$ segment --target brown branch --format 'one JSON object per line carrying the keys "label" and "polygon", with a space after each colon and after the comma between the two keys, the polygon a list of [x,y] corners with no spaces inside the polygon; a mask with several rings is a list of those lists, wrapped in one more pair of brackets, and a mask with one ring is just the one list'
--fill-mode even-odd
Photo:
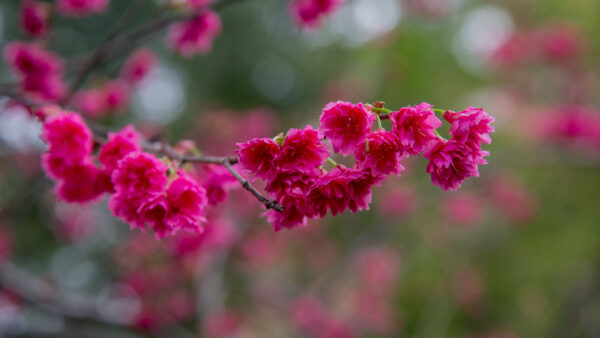
{"label": "brown branch", "polygon": [[193,156],[183,155],[178,152],[169,145],[161,142],[144,142],[142,146],[147,151],[165,155],[165,156],[183,163],[188,162],[202,163],[222,165],[237,179],[244,189],[248,191],[253,195],[268,209],[273,209],[279,212],[284,212],[284,207],[276,201],[269,199],[256,190],[233,166],[239,160],[237,156],[227,156],[223,157],[209,156]]}

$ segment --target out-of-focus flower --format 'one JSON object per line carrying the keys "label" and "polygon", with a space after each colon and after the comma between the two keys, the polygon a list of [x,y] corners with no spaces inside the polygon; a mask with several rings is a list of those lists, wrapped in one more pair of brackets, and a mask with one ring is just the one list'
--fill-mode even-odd
{"label": "out-of-focus flower", "polygon": [[155,54],[151,49],[143,48],[134,52],[123,65],[120,72],[120,77],[130,85],[135,85],[141,82],[155,66],[157,62],[157,58]]}
{"label": "out-of-focus flower", "polygon": [[52,102],[56,101],[62,97],[66,91],[66,87],[62,79],[63,66],[62,61],[56,54],[49,52],[34,44],[21,42],[13,42],[6,45],[3,50],[4,58],[5,62],[18,77],[20,89],[32,100],[43,102]]}
{"label": "out-of-focus flower", "polygon": [[64,15],[68,16],[72,16],[81,17],[89,15],[104,12],[108,8],[110,0],[57,0],[56,6],[59,12]]}
{"label": "out-of-focus flower", "polygon": [[301,28],[315,28],[319,26],[324,17],[330,15],[345,2],[342,0],[293,0],[290,4],[289,8],[292,17]]}
{"label": "out-of-focus flower", "polygon": [[441,206],[444,217],[450,221],[459,225],[470,226],[476,226],[482,221],[483,213],[483,205],[477,197],[468,193],[459,193],[448,197]]}
{"label": "out-of-focus flower", "polygon": [[21,5],[20,22],[22,28],[29,34],[36,37],[42,36],[47,34],[49,30],[49,20],[51,8],[48,3],[39,2],[35,0],[24,0]]}
{"label": "out-of-focus flower", "polygon": [[516,178],[509,176],[502,176],[493,180],[489,186],[489,195],[493,203],[492,205],[508,217],[509,220],[515,223],[522,223],[531,219],[535,214],[538,208],[538,203],[536,197],[521,183]]}
{"label": "out-of-focus flower", "polygon": [[204,10],[189,20],[182,22],[173,24],[169,29],[167,40],[169,47],[177,52],[184,57],[190,57],[197,53],[207,53],[212,47],[213,40],[221,31],[221,22],[219,17],[215,12],[208,10]]}

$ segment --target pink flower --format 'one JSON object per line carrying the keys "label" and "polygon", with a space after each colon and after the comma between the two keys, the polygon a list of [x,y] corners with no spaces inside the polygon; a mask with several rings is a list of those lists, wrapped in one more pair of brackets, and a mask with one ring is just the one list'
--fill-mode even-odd
{"label": "pink flower", "polygon": [[445,190],[455,190],[459,188],[467,177],[479,177],[478,165],[487,163],[483,157],[489,155],[487,151],[474,150],[464,143],[460,143],[455,140],[448,140],[439,139],[429,143],[423,150],[425,157],[430,160],[426,170],[431,176],[432,183],[441,187]]}
{"label": "pink flower", "polygon": [[491,144],[491,139],[489,133],[494,132],[494,127],[490,125],[496,120],[487,114],[483,109],[469,107],[461,112],[447,111],[443,115],[445,120],[451,123],[450,134],[455,141],[465,143],[469,142],[469,143],[476,148],[480,148],[480,144],[482,143]]}
{"label": "pink flower", "polygon": [[61,59],[56,55],[41,48],[33,44],[21,42],[13,42],[6,45],[3,51],[5,62],[19,78],[19,83],[21,90],[33,100],[44,102],[55,101],[62,97],[66,89],[62,76],[63,67]]}
{"label": "pink flower", "polygon": [[57,196],[61,199],[68,202],[73,202],[84,203],[92,201],[96,199],[104,192],[101,188],[99,178],[101,171],[91,164],[79,164],[66,167],[63,173],[63,178],[59,180],[56,189]]}
{"label": "pink flower", "polygon": [[508,67],[527,62],[531,60],[535,55],[535,43],[532,43],[532,39],[529,34],[519,33],[515,33],[494,51],[491,57],[491,62],[498,66],[504,67]]}
{"label": "pink flower", "polygon": [[59,114],[49,117],[44,124],[42,128],[41,137],[48,145],[48,151],[53,157],[62,159],[66,163],[70,164],[81,163],[85,158],[91,154],[93,145],[92,133],[83,120],[78,114],[74,113],[61,112]]}
{"label": "pink flower", "polygon": [[64,162],[66,161],[62,157],[53,155],[49,153],[44,153],[41,158],[42,160],[41,164],[42,168],[48,177],[55,179],[64,177],[66,168],[68,168],[69,164]]}
{"label": "pink flower", "polygon": [[20,20],[22,28],[29,34],[36,37],[48,34],[49,26],[50,8],[47,4],[33,0],[24,0],[21,7]]}
{"label": "pink flower", "polygon": [[167,178],[166,174],[168,167],[153,155],[143,152],[133,152],[124,157],[118,164],[118,169],[113,172],[112,177],[116,192],[126,197],[133,196],[145,196],[162,193],[167,185]]}
{"label": "pink flower", "polygon": [[363,143],[370,132],[372,123],[376,118],[374,114],[370,112],[360,103],[354,105],[348,102],[339,101],[327,104],[324,109],[320,118],[319,135],[329,139],[335,152],[338,152],[345,156],[357,151],[360,144]]}
{"label": "pink flower", "polygon": [[284,210],[282,213],[272,209],[265,212],[267,216],[268,221],[272,223],[275,231],[279,231],[284,228],[290,229],[297,226],[306,226],[309,207],[306,200],[307,196],[300,188],[295,188],[289,190],[278,199],[279,203],[284,206]]}
{"label": "pink flower", "polygon": [[199,185],[196,181],[182,174],[172,182],[166,192],[169,208],[169,214],[166,222],[169,227],[175,231],[180,230],[195,232],[202,231],[201,223],[205,221],[204,214],[204,210],[208,202],[205,189]]}
{"label": "pink flower", "polygon": [[312,332],[317,331],[323,326],[329,315],[327,310],[323,303],[317,299],[310,296],[303,296],[295,301],[292,306],[291,313],[293,323],[301,329],[303,330]]}
{"label": "pink flower", "polygon": [[429,141],[437,139],[435,132],[437,128],[441,127],[442,123],[435,115],[431,105],[427,103],[422,103],[413,107],[405,107],[396,112],[392,112],[390,118],[393,125],[393,130],[399,138],[400,142],[400,148],[402,155],[415,155],[420,153]]}
{"label": "pink flower", "polygon": [[203,323],[205,336],[210,337],[230,337],[243,336],[239,334],[242,329],[242,319],[240,315],[232,310],[220,310],[217,312],[210,313]]}
{"label": "pink flower", "polygon": [[161,194],[144,201],[136,211],[142,215],[141,219],[142,219],[144,223],[148,223],[154,231],[157,238],[162,238],[166,235],[170,234],[174,231],[165,223],[169,212],[169,207],[168,202],[164,194]]}
{"label": "pink flower", "polygon": [[221,31],[221,22],[219,16],[214,12],[209,10],[205,10],[195,16],[187,21],[173,24],[169,29],[168,36],[168,46],[184,57],[190,57],[194,54],[199,53],[206,53],[211,49],[213,40]]}
{"label": "pink flower", "polygon": [[297,188],[303,191],[308,191],[309,188],[323,172],[315,168],[311,173],[307,174],[296,172],[278,172],[269,179],[265,188],[266,191],[273,194],[278,197],[285,195],[289,191]]}
{"label": "pink flower", "polygon": [[256,138],[244,143],[236,143],[236,152],[239,158],[240,167],[244,170],[256,176],[266,180],[273,176],[276,170],[276,161],[281,151],[280,147],[274,140],[266,138]]}
{"label": "pink flower", "polygon": [[122,110],[129,102],[130,91],[130,87],[124,81],[118,80],[107,83],[102,89],[105,97],[107,110],[112,112]]}
{"label": "pink flower", "polygon": [[357,256],[354,264],[355,264],[358,275],[362,283],[362,287],[367,291],[376,292],[391,292],[395,282],[398,278],[400,271],[401,259],[397,252],[391,248],[383,247],[375,247],[361,250]]}
{"label": "pink flower", "polygon": [[383,130],[379,130],[368,135],[364,143],[360,146],[355,154],[358,166],[363,170],[367,169],[375,176],[379,176],[391,174],[397,174],[405,168],[400,164],[399,140],[395,133]]}
{"label": "pink flower", "polygon": [[101,88],[96,88],[92,89],[84,90],[78,92],[75,96],[73,100],[74,104],[78,111],[90,117],[98,117],[103,115],[107,110],[105,97],[104,92]]}
{"label": "pink flower", "polygon": [[155,53],[151,50],[146,48],[142,48],[133,53],[124,64],[121,69],[120,77],[129,84],[134,85],[140,83],[145,78],[152,68],[154,68],[157,62]]}
{"label": "pink flower", "polygon": [[320,25],[322,17],[330,14],[344,3],[342,0],[295,0],[289,4],[290,13],[292,17],[298,25],[304,28],[314,28]]}
{"label": "pink flower", "polygon": [[225,167],[218,165],[205,165],[206,173],[202,185],[206,191],[209,205],[215,205],[226,200],[228,190],[240,186],[237,180]]}
{"label": "pink flower", "polygon": [[329,150],[326,145],[322,143],[319,139],[317,131],[313,129],[309,124],[303,129],[290,129],[282,145],[281,153],[277,160],[278,167],[282,171],[293,171],[311,174],[329,155]]}
{"label": "pink flower", "polygon": [[507,216],[512,223],[521,223],[526,222],[534,216],[538,208],[538,203],[537,199],[527,187],[514,177],[508,176],[502,176],[493,180],[490,186],[488,192],[493,202],[493,206]]}
{"label": "pink flower", "polygon": [[471,226],[477,226],[481,221],[483,216],[482,211],[483,207],[482,204],[477,197],[467,193],[459,193],[459,194],[450,196],[442,205],[442,209],[443,215],[451,221],[460,225]]}
{"label": "pink flower", "polygon": [[115,80],[107,83],[100,87],[79,91],[74,98],[74,102],[78,109],[85,114],[91,117],[98,117],[110,112],[121,111],[128,103],[131,89],[125,81],[119,80]]}
{"label": "pink flower", "polygon": [[127,155],[133,152],[138,152],[142,150],[140,143],[140,136],[133,126],[129,125],[117,133],[109,132],[108,135],[108,141],[101,147],[98,158],[100,162],[108,169],[112,171],[116,169],[120,160]]}
{"label": "pink flower", "polygon": [[76,16],[80,17],[105,11],[108,7],[109,3],[109,0],[57,0],[57,8],[60,13],[67,16]]}
{"label": "pink flower", "polygon": [[350,208],[354,212],[361,210],[368,210],[368,206],[371,201],[371,187],[375,184],[379,183],[379,180],[364,172],[353,169],[348,169],[341,165],[338,166],[326,174],[318,178],[310,188],[307,198],[311,216],[325,217],[328,210],[331,210],[333,216],[343,212],[346,208]]}
{"label": "pink flower", "polygon": [[572,27],[566,26],[553,26],[545,29],[538,33],[539,45],[543,56],[551,61],[555,61],[558,62],[572,59],[580,55],[583,49],[583,42],[580,33]]}
{"label": "pink flower", "polygon": [[144,229],[146,220],[144,218],[143,214],[139,213],[138,211],[140,207],[149,197],[134,198],[117,193],[112,195],[108,201],[108,208],[114,216],[119,218],[129,224],[132,229],[135,228]]}

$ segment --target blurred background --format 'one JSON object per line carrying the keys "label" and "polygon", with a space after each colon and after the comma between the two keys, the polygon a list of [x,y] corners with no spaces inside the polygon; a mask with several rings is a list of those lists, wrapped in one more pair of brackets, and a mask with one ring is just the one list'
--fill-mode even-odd
{"label": "blurred background", "polygon": [[[83,206],[57,202],[52,183],[40,169],[40,126],[23,108],[6,104],[0,114],[0,284],[0,332],[3,337],[473,337],[485,338],[542,337],[600,337],[600,98],[600,2],[593,0],[470,1],[466,0],[350,0],[314,30],[299,29],[288,14],[288,0],[240,0],[218,9],[223,28],[209,53],[184,59],[166,48],[164,32],[156,34],[136,44],[152,49],[159,58],[147,77],[131,92],[130,103],[118,112],[89,117],[116,130],[131,122],[146,133],[174,142],[184,139],[195,140],[205,154],[232,155],[235,143],[254,137],[272,137],[281,131],[310,124],[316,127],[322,107],[331,101],[371,102],[382,99],[390,110],[427,101],[442,109],[461,110],[468,106],[482,107],[496,119],[488,165],[480,167],[480,178],[469,179],[458,192],[445,192],[431,184],[424,159],[407,159],[402,177],[389,179],[374,191],[372,210],[311,221],[307,227],[274,233],[254,199],[236,186],[226,188],[229,198],[213,210],[204,235],[180,235],[157,242],[153,235],[131,230],[108,212],[105,201]],[[54,16],[46,46],[73,63],[97,46],[132,1],[112,1],[106,12],[83,19]],[[0,48],[10,41],[27,39],[18,26],[20,1],[7,0],[0,2]],[[160,16],[163,1],[147,1],[126,24],[130,29]],[[118,74],[127,52],[98,67],[87,85],[104,82]],[[8,67],[0,65],[0,82],[12,80]]]}

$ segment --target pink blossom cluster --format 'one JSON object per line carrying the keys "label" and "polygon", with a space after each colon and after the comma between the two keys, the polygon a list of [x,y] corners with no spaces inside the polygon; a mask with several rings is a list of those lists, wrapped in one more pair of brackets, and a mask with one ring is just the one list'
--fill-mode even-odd
{"label": "pink blossom cluster", "polygon": [[71,16],[80,17],[103,12],[108,8],[110,0],[57,0],[56,4],[58,11],[62,14],[66,16]]}
{"label": "pink blossom cluster", "polygon": [[[309,126],[302,129],[290,129],[285,137],[267,138],[256,138],[244,143],[237,143],[237,152],[242,169],[267,182],[265,190],[286,209],[281,213],[271,210],[266,213],[275,230],[306,224],[307,219],[323,217],[330,211],[334,216],[349,209],[353,212],[368,209],[371,201],[371,187],[379,185],[389,174],[399,174],[403,169],[400,158],[421,154],[430,161],[426,171],[431,174],[432,182],[447,190],[456,190],[467,177],[478,176],[478,165],[487,163],[483,158],[489,154],[481,149],[481,143],[491,143],[489,133],[495,131],[491,125],[494,119],[481,109],[469,108],[460,112],[446,111],[443,116],[450,124],[450,140],[443,139],[436,131],[442,124],[429,104],[423,103],[414,107],[406,107],[388,114],[393,126],[391,132],[379,127],[372,132],[372,123],[378,118],[372,110],[379,111],[368,105],[337,101],[324,106],[318,131]],[[325,171],[322,164],[331,152],[322,140],[328,139],[333,150],[344,156],[355,154],[356,165],[351,168],[335,164],[333,170]]]}
{"label": "pink blossom cluster", "polygon": [[21,27],[30,35],[36,37],[43,36],[47,34],[49,30],[49,21],[51,9],[50,5],[46,3],[33,0],[24,0],[21,5],[20,20]]}
{"label": "pink blossom cluster", "polygon": [[343,4],[344,0],[293,0],[290,4],[289,8],[292,17],[301,28],[315,28],[320,25],[323,17],[330,15]]}
{"label": "pink blossom cluster", "polygon": [[130,98],[132,89],[145,78],[155,65],[156,61],[156,56],[150,49],[142,48],[131,55],[125,62],[121,68],[120,75],[118,78],[110,80],[98,86],[92,88],[79,91],[74,97],[74,104],[80,112],[90,117],[95,118],[102,117],[109,114],[121,111],[128,105]]}
{"label": "pink blossom cluster", "polygon": [[200,10],[191,18],[185,21],[172,24],[169,28],[167,39],[167,43],[169,47],[184,57],[190,57],[198,53],[207,53],[212,48],[212,44],[215,37],[221,33],[221,21],[219,16],[214,12],[206,8]]}
{"label": "pink blossom cluster", "polygon": [[42,128],[41,138],[48,144],[47,152],[42,157],[42,165],[48,176],[57,181],[56,192],[59,197],[65,201],[82,203],[91,201],[96,199],[104,193],[111,191],[110,173],[100,169],[96,166],[92,155],[93,145],[92,133],[78,114],[74,113],[61,112],[53,116],[48,117]]}
{"label": "pink blossom cluster", "polygon": [[531,31],[522,31],[516,32],[499,47],[491,56],[491,61],[496,64],[502,66],[512,66],[535,61],[564,62],[571,60],[579,56],[584,48],[583,40],[579,31],[567,25],[554,25]]}
{"label": "pink blossom cluster", "polygon": [[18,78],[20,89],[29,99],[40,102],[53,102],[58,100],[64,95],[66,88],[62,78],[63,68],[62,60],[55,54],[47,51],[33,43],[17,42],[11,42],[4,47],[3,52],[4,60],[11,70]]}
{"label": "pink blossom cluster", "polygon": [[570,105],[557,108],[551,111],[546,112],[542,115],[535,118],[534,122],[538,133],[542,138],[566,143],[582,149],[587,150],[591,153],[597,153],[600,148],[600,112],[592,108],[574,105]]}
{"label": "pink blossom cluster", "polygon": [[116,133],[108,133],[108,139],[100,149],[98,156],[99,168],[94,162],[92,133],[78,114],[72,113],[60,112],[47,118],[43,126],[42,138],[48,145],[48,151],[42,156],[43,166],[47,174],[57,181],[57,195],[65,201],[83,203],[95,200],[104,193],[112,193],[107,205],[113,214],[130,224],[132,228],[146,229],[146,225],[152,229],[158,238],[180,231],[202,232],[201,222],[204,222],[204,209],[208,202],[205,189],[193,178],[183,171],[167,173],[169,169],[167,165],[153,155],[142,151],[139,134],[131,125]]}

